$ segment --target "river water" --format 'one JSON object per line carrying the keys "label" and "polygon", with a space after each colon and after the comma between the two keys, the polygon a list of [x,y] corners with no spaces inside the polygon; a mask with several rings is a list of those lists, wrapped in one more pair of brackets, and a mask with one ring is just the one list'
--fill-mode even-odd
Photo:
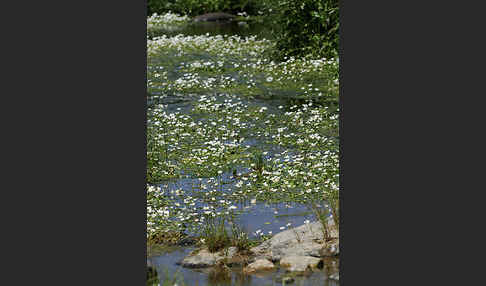
{"label": "river water", "polygon": [[[194,248],[188,247],[174,247],[147,259],[147,263],[156,269],[158,273],[158,277],[161,282],[168,277],[178,276],[183,278],[184,285],[219,286],[237,285],[242,286],[254,285],[258,286],[275,285],[284,285],[277,280],[284,274],[282,269],[262,276],[244,275],[240,268],[233,268],[230,277],[219,277],[214,275],[208,270],[201,270],[187,269],[176,265]],[[238,204],[239,215],[237,221],[250,235],[250,237],[255,237],[258,230],[262,231],[266,234],[278,233],[284,227],[301,225],[307,220],[316,220],[308,205],[295,203],[289,203],[269,204],[257,201],[245,201]],[[173,29],[169,27],[150,32],[149,37],[165,34],[170,36],[178,34],[191,35],[201,35],[206,34],[215,35],[222,34],[246,36],[256,35],[262,38],[272,38],[272,32],[265,24],[236,22],[224,23],[207,22],[187,25]],[[339,285],[339,281],[331,280],[328,276],[338,271],[339,259],[332,259],[325,262],[325,268],[314,272],[309,276],[296,277],[292,285],[308,286],[315,285]],[[149,98],[149,105],[161,103],[167,104],[169,111],[183,111],[190,107],[191,99],[181,100],[180,96],[176,97],[166,96],[158,103],[156,97]],[[167,190],[179,189],[190,189],[196,179],[184,178],[173,181],[168,181],[161,184]],[[277,106],[283,103],[279,100],[273,99],[269,100],[255,100],[250,103],[269,108],[278,112]],[[249,137],[244,144],[255,145],[262,143]],[[230,177],[231,173],[224,173],[221,178]],[[267,155],[272,157],[272,151]],[[226,188],[231,189],[230,183]],[[273,150],[267,146],[266,150]]]}

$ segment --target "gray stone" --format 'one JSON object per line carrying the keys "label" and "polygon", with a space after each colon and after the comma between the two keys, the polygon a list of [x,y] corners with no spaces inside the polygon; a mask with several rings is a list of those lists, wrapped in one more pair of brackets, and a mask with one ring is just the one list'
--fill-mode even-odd
{"label": "gray stone", "polygon": [[227,21],[231,20],[236,16],[227,13],[217,12],[215,13],[209,13],[201,15],[198,16],[193,19],[194,22],[209,21]]}
{"label": "gray stone", "polygon": [[339,273],[335,273],[331,275],[330,274],[329,278],[335,280],[339,281]]}
{"label": "gray stone", "polygon": [[313,269],[318,268],[320,263],[322,263],[322,259],[314,257],[306,256],[284,256],[280,261],[280,266],[281,266],[292,272],[303,272],[309,269]]}
{"label": "gray stone", "polygon": [[199,268],[210,267],[215,265],[219,256],[217,253],[211,253],[206,249],[201,249],[201,250],[184,258],[180,263],[181,266],[189,268]]}
{"label": "gray stone", "polygon": [[276,267],[275,266],[272,262],[267,259],[259,259],[251,263],[244,268],[244,272],[247,273],[253,273],[263,271],[267,271],[272,270]]}
{"label": "gray stone", "polygon": [[328,242],[325,246],[324,244],[323,248],[320,250],[319,254],[322,256],[335,256],[339,255],[339,239]]}
{"label": "gray stone", "polygon": [[224,254],[227,255],[228,258],[230,258],[236,255],[237,251],[238,251],[237,247],[230,247],[227,249],[227,253],[226,253],[223,251]]}
{"label": "gray stone", "polygon": [[[265,257],[273,261],[277,261],[286,256],[309,256],[320,257],[324,245],[324,236],[321,223],[319,222],[312,222],[314,223],[305,224],[296,228],[291,229],[280,232],[270,239],[258,246],[251,249],[251,250],[255,255]],[[329,219],[328,224],[330,230],[330,235],[333,240],[338,239],[339,235],[333,221]]]}
{"label": "gray stone", "polygon": [[206,248],[201,249],[198,251],[189,255],[182,260],[179,264],[180,265],[187,268],[202,268],[211,267],[222,261],[226,259],[231,259],[237,252],[237,247],[231,247],[230,248],[222,250],[218,252],[214,253],[209,252]]}

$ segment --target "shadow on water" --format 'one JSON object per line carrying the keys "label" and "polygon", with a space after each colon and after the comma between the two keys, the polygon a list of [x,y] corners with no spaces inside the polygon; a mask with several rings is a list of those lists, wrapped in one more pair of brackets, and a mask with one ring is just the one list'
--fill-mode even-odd
{"label": "shadow on water", "polygon": [[230,21],[226,22],[191,22],[186,24],[175,26],[164,26],[148,31],[148,36],[151,38],[164,35],[173,36],[180,34],[191,36],[208,34],[212,36],[219,35],[237,35],[243,37],[257,36],[257,38],[274,39],[274,34],[272,31],[270,23],[263,21],[259,22],[249,21]]}
{"label": "shadow on water", "polygon": [[158,277],[158,273],[155,267],[150,263],[148,263],[147,266],[147,286],[150,285],[158,285],[160,282]]}

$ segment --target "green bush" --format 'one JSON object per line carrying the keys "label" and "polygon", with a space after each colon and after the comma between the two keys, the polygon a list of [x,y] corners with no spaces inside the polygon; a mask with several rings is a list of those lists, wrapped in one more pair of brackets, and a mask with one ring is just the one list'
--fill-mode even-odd
{"label": "green bush", "polygon": [[278,29],[277,40],[278,57],[291,56],[299,56],[306,55],[321,56],[329,58],[338,56],[339,36],[339,11],[338,0],[286,0],[278,2],[276,9],[277,15],[276,21]]}
{"label": "green bush", "polygon": [[339,0],[221,0],[148,0],[148,16],[155,12],[159,14],[165,13],[170,11],[177,14],[193,16],[211,12],[225,12],[236,14],[243,11],[250,15],[258,15],[263,14],[268,23],[273,23],[273,29],[277,39],[277,47],[276,58],[281,59],[287,56],[300,56],[309,55],[329,58],[338,56],[339,38]]}
{"label": "green bush", "polygon": [[159,13],[157,14],[165,13],[170,11],[174,13],[193,16],[211,12],[224,12],[235,13],[244,11],[252,15],[256,14],[262,6],[262,1],[252,0],[148,0],[148,15],[152,15],[154,13]]}

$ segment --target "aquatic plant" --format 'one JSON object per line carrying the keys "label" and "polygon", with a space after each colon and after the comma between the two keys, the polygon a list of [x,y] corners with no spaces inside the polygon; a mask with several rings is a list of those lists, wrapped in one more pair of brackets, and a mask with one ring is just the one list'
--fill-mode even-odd
{"label": "aquatic plant", "polygon": [[[253,200],[268,203],[304,203],[327,200],[331,205],[338,200],[339,180],[339,111],[336,107],[339,87],[338,74],[338,59],[304,57],[300,58],[289,57],[280,62],[273,62],[269,55],[274,46],[273,42],[252,37],[243,38],[235,36],[189,36],[180,35],[172,37],[164,36],[147,41],[148,59],[147,67],[149,98],[147,117],[147,237],[154,241],[161,241],[170,236],[176,241],[181,234],[198,233],[205,229],[212,249],[239,244],[244,249],[250,237],[225,234],[221,222],[230,222],[232,213],[236,216],[245,210],[239,207],[241,202]],[[255,236],[259,237],[268,232],[262,227]],[[211,227],[218,235],[211,235]]]}
{"label": "aquatic plant", "polygon": [[201,240],[206,247],[207,247],[210,252],[216,252],[224,248],[228,247],[231,243],[231,239],[226,229],[225,222],[225,218],[216,219],[209,216],[206,220],[206,224],[202,232],[202,238]]}
{"label": "aquatic plant", "polygon": [[154,13],[149,17],[147,19],[147,29],[151,29],[165,25],[174,25],[188,22],[191,19],[187,16],[182,16],[174,13],[168,12],[169,13],[160,14]]}
{"label": "aquatic plant", "polygon": [[331,231],[330,227],[329,220],[332,219],[335,227],[339,230],[339,212],[335,204],[329,205],[326,202],[323,207],[319,206],[313,201],[310,206],[314,213],[316,218],[317,218],[321,225],[323,230],[324,240],[327,241],[331,239],[330,233]]}
{"label": "aquatic plant", "polygon": [[174,273],[169,272],[169,271],[166,267],[163,272],[164,273],[159,276],[162,276],[162,279],[158,285],[163,286],[186,286],[185,282],[184,282],[182,274],[178,271]]}
{"label": "aquatic plant", "polygon": [[239,252],[243,252],[248,251],[251,247],[252,244],[247,232],[242,227],[237,224],[234,213],[232,211],[230,215],[231,225],[232,234],[231,241],[231,245],[235,247],[236,247]]}

